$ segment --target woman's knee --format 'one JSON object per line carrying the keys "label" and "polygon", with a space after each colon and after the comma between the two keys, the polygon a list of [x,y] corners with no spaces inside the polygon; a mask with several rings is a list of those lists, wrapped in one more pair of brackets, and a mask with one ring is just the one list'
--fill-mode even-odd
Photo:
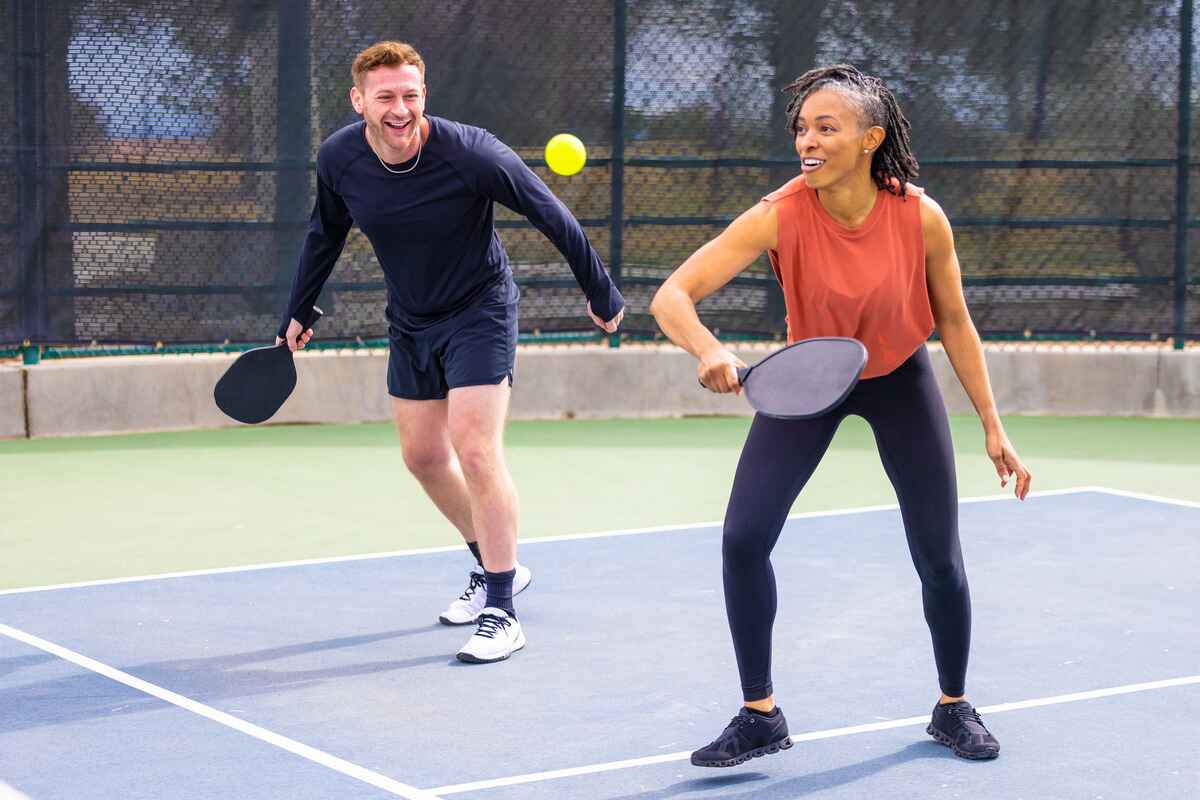
{"label": "woman's knee", "polygon": [[722,543],[722,552],[724,560],[727,564],[753,564],[766,560],[770,553],[769,537],[766,530],[752,520],[736,515],[728,515],[724,525]]}
{"label": "woman's knee", "polygon": [[962,592],[967,586],[966,575],[961,559],[957,558],[935,560],[919,563],[917,569],[924,590],[940,594]]}

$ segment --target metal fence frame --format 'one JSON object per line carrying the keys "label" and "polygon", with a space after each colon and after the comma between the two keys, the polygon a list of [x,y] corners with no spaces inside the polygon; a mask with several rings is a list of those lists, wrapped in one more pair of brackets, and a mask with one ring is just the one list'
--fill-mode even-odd
{"label": "metal fence frame", "polygon": [[[42,79],[48,18],[53,6],[36,0],[13,0],[13,29],[20,45],[12,52],[18,125],[15,163],[0,163],[0,168],[16,174],[17,223],[0,226],[0,232],[17,230],[19,288],[0,292],[0,297],[20,297],[27,349],[50,344],[49,306],[54,298],[123,293],[225,294],[287,291],[307,222],[306,191],[316,166],[304,144],[297,150],[296,138],[280,135],[275,162],[56,163],[48,159],[45,83]],[[148,285],[109,289],[90,288],[48,289],[46,277],[48,244],[54,235],[94,231],[113,232],[146,230],[268,230],[276,232],[278,267],[275,282],[261,285],[170,287]],[[56,223],[47,216],[49,179],[75,171],[165,173],[183,171],[276,171],[276,220],[268,222],[226,221],[222,222]],[[1174,218],[955,218],[955,227],[1007,225],[1012,227],[1053,228],[1084,226],[1175,230],[1173,277],[1127,278],[1123,281],[1174,286],[1174,348],[1183,349],[1189,336],[1186,314],[1188,286],[1200,283],[1190,277],[1188,232],[1200,227],[1200,218],[1193,218],[1189,201],[1190,169],[1200,165],[1190,157],[1194,0],[1181,0],[1177,141],[1174,159],[1096,160],[924,160],[923,165],[945,168],[1058,169],[1174,168],[1176,178]],[[613,0],[612,159],[592,159],[592,166],[611,166],[611,214],[608,218],[580,219],[585,227],[607,227],[610,237],[609,268],[619,286],[657,283],[654,279],[623,274],[623,234],[629,226],[727,224],[733,217],[661,217],[625,216],[625,167],[661,167],[678,169],[745,166],[765,168],[795,163],[787,159],[625,158],[625,99],[628,0]],[[308,0],[276,0],[280,42],[278,68],[281,77],[276,110],[287,127],[308,124],[310,81]],[[1036,285],[1037,278],[964,278],[965,285]],[[529,278],[522,281],[525,286],[554,286],[572,283],[566,278]],[[332,281],[329,289],[382,289],[384,282],[343,284]],[[1054,284],[1098,285],[1108,279],[1052,278]],[[734,280],[749,285],[775,285],[771,277],[744,275]],[[520,227],[524,222],[499,222],[497,227]],[[609,337],[615,347],[619,336]]]}

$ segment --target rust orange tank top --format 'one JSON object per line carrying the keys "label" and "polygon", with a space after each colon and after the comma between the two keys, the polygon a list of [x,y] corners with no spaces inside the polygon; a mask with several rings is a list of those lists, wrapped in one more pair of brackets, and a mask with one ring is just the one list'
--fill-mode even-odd
{"label": "rust orange tank top", "polygon": [[846,336],[861,340],[870,354],[862,378],[882,377],[898,367],[929,338],[934,326],[925,273],[925,253],[920,211],[922,188],[907,184],[907,199],[881,189],[866,220],[859,227],[849,228],[834,220],[820,204],[816,194],[800,175],[763,199],[776,207],[778,218],[778,249],[769,251],[770,261],[785,294],[789,343],[818,336]]}

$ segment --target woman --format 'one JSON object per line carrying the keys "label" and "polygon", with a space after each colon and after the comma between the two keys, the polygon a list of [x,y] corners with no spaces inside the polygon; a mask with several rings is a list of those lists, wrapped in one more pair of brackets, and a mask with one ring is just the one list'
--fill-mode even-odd
{"label": "woman", "polygon": [[909,181],[918,170],[909,145],[909,124],[882,81],[840,64],[807,72],[790,86],[789,123],[803,173],[770,194],[688,258],[657,292],[650,310],[669,339],[699,358],[698,377],[712,392],[740,392],[735,368],[743,365],[700,323],[694,304],[720,288],[767,251],[786,298],[789,342],[820,336],[851,336],[864,342],[870,355],[861,381],[841,406],[821,418],[787,421],[755,416],[739,462],[723,529],[723,576],[727,610],[746,704],[716,741],[691,756],[697,766],[731,766],[790,746],[786,721],[775,703],[770,675],[771,634],[776,608],[775,583],[769,557],[794,500],[815,469],[842,418],[853,413],[864,417],[873,429],[884,467],[897,493],[910,551],[921,581],[924,611],[932,636],[941,694],[927,731],[962,758],[996,758],[1000,747],[964,695],[970,632],[970,599],[958,540],[956,480],[948,420],[924,344],[935,325],[957,375],[983,423],[988,453],[1004,486],[1015,475],[1015,496],[1024,500],[1032,479],[1005,433],[990,388],[981,342],[966,308],[950,224],[938,205]]}

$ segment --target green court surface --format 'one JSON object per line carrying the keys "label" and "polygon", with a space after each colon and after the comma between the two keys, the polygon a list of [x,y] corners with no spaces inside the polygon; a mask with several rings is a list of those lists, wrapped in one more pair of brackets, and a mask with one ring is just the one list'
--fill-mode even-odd
{"label": "green court surface", "polygon": [[[0,441],[0,553],[0,589],[155,573],[454,544],[461,540],[405,471],[395,432],[386,424],[281,426],[87,438]],[[513,422],[507,430],[507,453],[521,498],[521,533],[529,537],[720,520],[749,420],[745,418],[687,418],[683,419]],[[1034,490],[1093,485],[1200,501],[1200,420],[1121,418],[1012,417],[1005,420],[1010,436],[1034,475]],[[844,423],[823,463],[795,506],[798,512],[894,503],[867,425],[854,417]],[[985,452],[977,419],[952,417],[961,497],[995,495],[1001,488]]]}

